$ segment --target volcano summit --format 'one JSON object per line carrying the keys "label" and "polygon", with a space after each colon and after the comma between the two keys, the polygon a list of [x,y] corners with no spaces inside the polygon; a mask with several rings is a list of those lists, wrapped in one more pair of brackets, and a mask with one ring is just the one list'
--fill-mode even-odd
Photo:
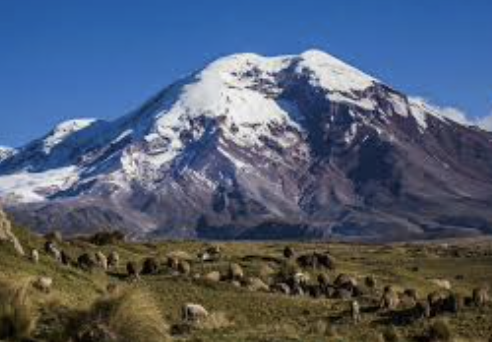
{"label": "volcano summit", "polygon": [[90,119],[74,120],[60,124],[45,136],[17,149],[0,148],[0,197],[7,210],[20,222],[40,231],[63,227],[68,234],[88,233],[103,228],[123,229],[136,238],[278,239],[298,238],[315,239],[331,238],[373,240],[403,240],[492,234],[492,134],[479,128],[453,121],[439,109],[418,98],[413,98],[321,51],[312,50],[296,56],[264,57],[253,54],[239,54],[219,59],[203,69],[167,87],[134,112],[110,122]]}

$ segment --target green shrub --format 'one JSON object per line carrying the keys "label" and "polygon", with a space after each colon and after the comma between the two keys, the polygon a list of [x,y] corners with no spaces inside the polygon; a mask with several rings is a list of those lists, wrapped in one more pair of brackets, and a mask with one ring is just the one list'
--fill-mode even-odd
{"label": "green shrub", "polygon": [[96,233],[90,237],[89,237],[88,241],[91,243],[99,246],[112,245],[116,244],[125,240],[125,234],[119,231],[102,231]]}

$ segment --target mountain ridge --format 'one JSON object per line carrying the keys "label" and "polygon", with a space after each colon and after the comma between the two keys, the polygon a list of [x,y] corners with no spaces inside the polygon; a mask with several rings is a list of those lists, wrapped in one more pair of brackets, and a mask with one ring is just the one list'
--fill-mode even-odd
{"label": "mountain ridge", "polygon": [[[280,238],[284,236],[322,238],[405,239],[449,235],[490,234],[492,217],[485,209],[492,201],[492,134],[449,119],[438,109],[420,99],[409,97],[374,78],[321,51],[311,50],[297,56],[265,57],[253,54],[239,54],[225,57],[167,87],[135,111],[111,122],[96,120],[69,121],[60,125],[44,137],[24,146],[0,161],[0,196],[17,219],[40,230],[70,225],[69,234],[111,227],[123,229],[138,237],[227,238]],[[446,215],[451,208],[457,215]]]}

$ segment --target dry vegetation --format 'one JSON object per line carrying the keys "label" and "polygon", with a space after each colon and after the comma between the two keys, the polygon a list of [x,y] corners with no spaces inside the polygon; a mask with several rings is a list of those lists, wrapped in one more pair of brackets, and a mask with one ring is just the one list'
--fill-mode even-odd
{"label": "dry vegetation", "polygon": [[[384,287],[390,284],[397,294],[412,288],[422,300],[430,293],[440,289],[434,280],[447,280],[452,284],[452,292],[465,299],[472,296],[472,290],[484,284],[492,284],[492,243],[471,241],[464,243],[378,246],[374,245],[307,243],[289,244],[296,255],[329,252],[336,264],[334,269],[302,267],[284,256],[285,243],[221,243],[221,256],[202,263],[196,256],[206,250],[210,244],[200,242],[126,243],[119,239],[95,245],[90,239],[58,242],[58,246],[74,260],[83,253],[94,255],[98,250],[107,255],[116,250],[122,259],[117,269],[106,271],[96,267],[91,273],[72,266],[64,266],[43,252],[44,239],[15,228],[16,233],[27,252],[36,247],[41,253],[40,263],[34,264],[28,257],[16,255],[8,245],[0,245],[0,340],[25,341],[72,341],[76,342],[109,341],[172,341],[279,341],[328,341],[346,342],[377,341],[451,341],[488,342],[492,335],[492,307],[490,303],[482,307],[465,305],[456,313],[443,313],[431,318],[407,319],[407,307],[401,303],[395,310],[379,310],[377,306]],[[298,270],[309,276],[308,285],[318,282],[320,273],[331,283],[343,273],[356,280],[364,292],[356,298],[361,307],[361,322],[353,323],[350,311],[351,299],[288,295],[263,289],[262,282],[272,289],[276,281],[293,276]],[[201,304],[209,313],[205,320],[191,323],[182,321],[182,306],[187,303]],[[157,271],[137,279],[127,277],[126,263],[131,261],[141,268],[147,258],[152,258],[157,265]],[[48,294],[29,286],[39,276],[52,277],[54,286]],[[219,272],[220,280],[215,276],[205,277],[212,272]]]}

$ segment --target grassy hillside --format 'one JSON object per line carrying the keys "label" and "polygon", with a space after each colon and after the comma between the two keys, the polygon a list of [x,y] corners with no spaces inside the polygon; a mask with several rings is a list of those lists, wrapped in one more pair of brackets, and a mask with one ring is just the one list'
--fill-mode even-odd
{"label": "grassy hillside", "polygon": [[[455,293],[470,296],[473,288],[486,284],[492,284],[492,245],[489,241],[443,244],[377,246],[373,245],[290,243],[297,255],[314,251],[322,252],[329,251],[336,261],[336,270],[304,270],[315,283],[317,274],[321,272],[328,274],[332,282],[340,272],[352,275],[362,284],[366,276],[375,276],[378,288],[358,299],[362,307],[362,322],[353,323],[350,314],[350,301],[341,299],[315,298],[249,290],[224,281],[219,282],[207,281],[196,276],[216,270],[226,273],[231,262],[241,265],[247,277],[262,277],[267,282],[272,281],[276,274],[287,266],[282,253],[286,243],[220,243],[223,255],[218,262],[200,263],[195,256],[208,245],[200,242],[169,242],[142,244],[121,242],[100,247],[80,240],[65,241],[58,246],[74,258],[81,254],[102,251],[107,255],[116,249],[122,258],[118,271],[107,273],[100,269],[86,273],[75,266],[62,266],[42,251],[45,240],[21,229],[14,230],[26,250],[35,248],[42,252],[39,264],[32,263],[28,258],[17,256],[8,245],[0,245],[0,281],[16,284],[41,276],[53,277],[53,290],[48,294],[31,289],[28,295],[33,298],[37,323],[32,335],[35,340],[54,340],[59,325],[65,324],[63,316],[89,309],[93,303],[106,295],[108,284],[114,284],[121,289],[137,289],[149,294],[151,300],[162,312],[175,340],[212,342],[229,341],[301,341],[305,342],[332,341],[384,341],[381,334],[390,330],[398,335],[401,341],[421,341],[435,322],[444,320],[457,341],[488,341],[492,336],[492,305],[481,308],[466,306],[456,314],[446,313],[435,318],[406,321],[400,313],[405,308],[399,308],[393,312],[384,312],[375,308],[382,289],[385,285],[393,285],[398,292],[413,287],[422,299],[429,293],[439,289],[431,280],[436,278],[449,280]],[[181,320],[181,307],[186,303],[199,303],[215,316],[213,321],[187,330]],[[139,281],[131,282],[126,278],[125,263],[132,260],[140,266],[146,257],[152,257],[160,261],[159,274],[145,276]],[[185,252],[191,256],[192,270],[190,276],[176,275],[165,265],[168,254],[177,251]],[[273,274],[268,277],[266,270]]]}

